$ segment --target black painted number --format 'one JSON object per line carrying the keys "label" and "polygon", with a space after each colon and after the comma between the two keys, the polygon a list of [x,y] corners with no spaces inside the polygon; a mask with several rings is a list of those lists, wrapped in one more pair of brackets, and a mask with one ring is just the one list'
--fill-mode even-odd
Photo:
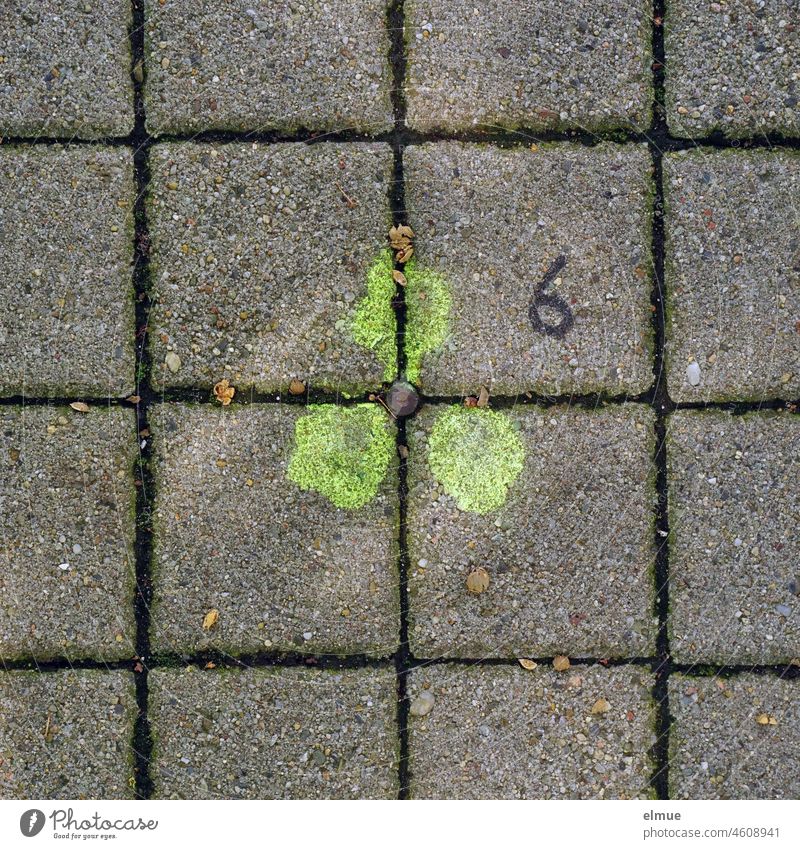
{"label": "black painted number", "polygon": [[[534,330],[559,339],[563,338],[572,327],[574,322],[572,312],[564,300],[559,296],[545,291],[566,264],[566,259],[564,255],[560,255],[550,266],[541,280],[537,285],[531,300],[529,308],[529,318]],[[561,318],[557,324],[548,324],[543,321],[539,313],[540,307],[546,307],[560,314]]]}

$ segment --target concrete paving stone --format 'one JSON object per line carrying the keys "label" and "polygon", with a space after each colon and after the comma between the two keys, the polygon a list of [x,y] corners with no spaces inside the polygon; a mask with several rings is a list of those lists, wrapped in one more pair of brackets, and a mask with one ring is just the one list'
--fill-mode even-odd
{"label": "concrete paving stone", "polygon": [[698,149],[691,152],[666,155],[663,165],[666,204],[667,376],[671,397],[679,401],[742,400],[800,396],[800,245],[796,224],[800,192],[800,156],[794,151],[719,151]]}
{"label": "concrete paving stone", "polygon": [[[481,513],[460,509],[457,498],[433,476],[435,423],[452,407],[426,406],[408,426],[409,462],[408,531],[411,647],[417,657],[504,657],[569,655],[587,657],[642,656],[653,652],[655,639],[653,514],[655,486],[653,415],[644,405],[628,405],[597,410],[525,407],[493,414],[507,417],[518,434],[525,456],[521,473],[508,489],[507,499],[501,507]],[[483,480],[487,469],[507,447],[493,443],[488,426],[480,424],[487,411],[464,410],[465,430],[452,439],[452,454],[438,458],[456,468],[456,488],[464,481]],[[491,583],[479,596],[467,592],[466,578],[476,568],[486,568]]]}
{"label": "concrete paving stone", "polygon": [[729,677],[701,677],[673,674],[669,680],[670,712],[673,718],[670,735],[669,780],[671,799],[796,799],[800,793],[800,760],[796,757],[800,742],[800,681],[781,679],[776,675],[744,673]]}
{"label": "concrete paving stone", "polygon": [[[568,144],[545,145],[535,150],[512,150],[452,142],[409,147],[405,154],[406,195],[410,222],[417,232],[415,262],[441,275],[451,291],[446,341],[424,356],[418,380],[427,392],[436,394],[473,393],[484,383],[497,395],[533,390],[548,393],[588,392],[639,393],[652,384],[651,277],[651,166],[644,146],[601,145],[591,148]],[[574,321],[561,338],[536,328],[528,313],[538,286],[561,256],[566,266],[549,279],[544,294],[559,297]],[[565,315],[546,300],[538,303],[538,316],[545,325],[564,328]],[[415,333],[412,299],[407,340]]]}
{"label": "concrete paving stone", "polygon": [[131,152],[120,148],[37,146],[14,146],[0,149],[0,238],[6,248],[0,253],[0,337],[0,395],[123,396],[134,390],[134,343],[135,325],[132,281],[134,176]]}
{"label": "concrete paving stone", "polygon": [[478,0],[466,7],[443,0],[413,0],[405,5],[408,58],[408,122],[414,129],[452,131],[481,127],[562,129],[572,127],[594,132],[616,128],[645,130],[650,123],[652,96],[651,45],[652,5],[641,0],[598,0],[589,8],[579,0],[556,3],[521,4],[512,0]]}
{"label": "concrete paving stone", "polygon": [[796,56],[799,48],[796,0],[749,0],[742,2],[699,3],[694,0],[671,0],[666,5],[664,29],[666,59],[665,74],[667,121],[673,135],[696,137],[719,131],[732,138],[775,132],[796,136],[800,130],[799,90]]}
{"label": "concrete paving stone", "polygon": [[0,412],[2,450],[0,454],[0,530],[4,545],[4,568],[0,577],[0,658],[92,657],[105,661],[133,656],[136,630],[133,613],[135,582],[135,507],[134,464],[138,456],[134,412],[117,408],[79,413],[69,408],[3,407]]}
{"label": "concrete paving stone", "polygon": [[134,773],[133,735],[137,709],[133,675],[123,671],[70,670],[45,672],[37,671],[0,672],[0,799],[124,799],[133,797]]}
{"label": "concrete paving stone", "polygon": [[188,670],[157,670],[150,675],[150,710],[154,739],[153,777],[156,798],[219,799],[247,799],[396,798],[398,791],[399,738],[396,724],[397,696],[395,669],[389,665],[384,669],[313,670],[296,668]]}
{"label": "concrete paving stone", "polygon": [[132,21],[131,0],[35,0],[6,0],[0,8],[0,135],[57,137],[90,139],[129,134],[134,128],[134,88],[131,73],[131,55],[129,31]]}
{"label": "concrete paving stone", "polygon": [[678,661],[703,663],[781,663],[800,655],[800,574],[797,567],[800,545],[796,530],[800,521],[800,496],[797,489],[800,418],[787,414],[763,412],[736,416],[721,411],[679,411],[668,419],[669,502],[671,539],[670,633],[672,653]]}
{"label": "concrete paving stone", "polygon": [[[512,667],[444,664],[413,669],[408,694],[413,703],[409,723],[409,756],[412,798],[465,799],[487,798],[542,799],[653,798],[649,779],[655,768],[648,751],[655,741],[656,713],[651,696],[653,681],[650,671],[639,667],[580,666],[563,673],[542,666],[531,671]],[[434,695],[433,707],[426,716],[415,716],[414,701],[423,691]]]}
{"label": "concrete paving stone", "polygon": [[[152,641],[157,652],[185,652],[213,648],[232,653],[272,650],[318,653],[389,655],[397,645],[400,619],[397,562],[398,513],[395,447],[374,496],[359,508],[337,508],[325,495],[310,489],[304,490],[287,477],[287,466],[298,449],[295,424],[314,413],[298,406],[250,405],[223,411],[206,406],[172,405],[151,411],[152,427],[158,459],[153,566],[154,582]],[[218,623],[209,630],[203,628],[204,617],[212,609],[220,611]],[[393,441],[394,429],[387,414],[384,434]],[[380,410],[373,405],[361,405],[360,409]],[[354,443],[362,439],[357,427]],[[332,431],[327,442],[339,438]]]}
{"label": "concrete paving stone", "polygon": [[164,3],[146,0],[145,50],[147,71],[144,91],[148,130],[152,133],[187,133],[205,130],[277,130],[288,133],[301,128],[332,131],[351,130],[375,133],[393,128],[392,93],[393,78],[388,59],[390,46],[387,28],[387,10],[385,0],[309,0],[302,5],[286,0],[229,0],[222,4],[196,0]]}
{"label": "concrete paving stone", "polygon": [[[211,385],[225,376],[240,389],[246,386],[269,392],[285,390],[292,379],[300,378],[313,388],[361,392],[393,377],[396,371],[395,318],[390,302],[394,292],[386,235],[391,219],[387,193],[392,175],[392,154],[388,144],[312,144],[169,144],[156,146],[151,153],[152,192],[149,216],[152,241],[152,276],[156,300],[151,319],[154,378],[158,386]],[[178,355],[169,367],[166,354]]]}

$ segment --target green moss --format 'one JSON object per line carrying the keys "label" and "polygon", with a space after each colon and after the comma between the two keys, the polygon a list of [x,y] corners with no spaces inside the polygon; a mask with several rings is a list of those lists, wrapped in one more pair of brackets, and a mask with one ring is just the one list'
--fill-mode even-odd
{"label": "green moss", "polygon": [[286,475],[303,490],[312,490],[323,494],[337,507],[354,509],[363,506],[375,496],[393,455],[394,443],[384,412],[376,405],[363,404],[351,407],[341,407],[334,405],[310,405],[308,414],[298,419],[295,425],[295,444]]}
{"label": "green moss", "polygon": [[405,339],[406,363],[406,377],[412,383],[418,383],[424,354],[440,347],[447,337],[449,329],[449,315],[451,304],[451,298],[448,285],[441,275],[433,271],[418,268],[413,258],[405,267],[407,282],[405,298],[407,315]]}
{"label": "green moss", "polygon": [[523,445],[511,419],[505,414],[487,409],[452,406],[441,412],[436,419],[430,435],[428,462],[433,473],[448,494],[454,498],[460,509],[483,514],[502,506],[506,499],[509,486],[515,482],[522,470],[525,454]]}
{"label": "green moss", "polygon": [[395,375],[397,360],[396,337],[396,318],[392,303],[396,290],[392,274],[393,264],[391,251],[383,250],[367,271],[367,294],[357,305],[351,327],[353,337],[357,344],[374,351],[384,367],[384,381],[391,381]]}

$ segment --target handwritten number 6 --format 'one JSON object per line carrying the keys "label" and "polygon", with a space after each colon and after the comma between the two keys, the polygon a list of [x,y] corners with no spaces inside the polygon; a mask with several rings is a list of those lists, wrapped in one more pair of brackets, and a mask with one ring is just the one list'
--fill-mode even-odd
{"label": "handwritten number 6", "polygon": [[[558,274],[566,266],[566,259],[564,255],[560,255],[550,266],[535,290],[529,306],[529,319],[535,331],[561,339],[572,328],[574,321],[572,313],[569,307],[563,299],[557,295],[545,291]],[[538,310],[543,306],[547,307],[561,314],[561,319],[557,325],[547,324],[542,320]]]}

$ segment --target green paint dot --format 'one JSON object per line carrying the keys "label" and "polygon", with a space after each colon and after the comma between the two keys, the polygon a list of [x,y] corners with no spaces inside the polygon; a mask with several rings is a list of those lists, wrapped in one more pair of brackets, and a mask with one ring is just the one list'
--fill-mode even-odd
{"label": "green paint dot", "polygon": [[413,383],[418,383],[423,359],[425,354],[438,348],[445,342],[449,329],[449,315],[451,304],[451,297],[447,283],[441,275],[433,271],[418,268],[416,261],[412,260],[404,266],[407,283],[405,296],[406,308],[406,325],[405,340],[406,362],[406,378]]}
{"label": "green paint dot", "polygon": [[510,418],[502,413],[486,409],[452,406],[438,414],[429,438],[429,464],[432,471],[447,493],[453,497],[460,509],[483,514],[500,507],[505,503],[509,486],[515,482],[522,470],[525,454],[522,442]]}
{"label": "green paint dot", "polygon": [[395,377],[397,361],[396,334],[396,316],[392,304],[396,289],[392,275],[393,263],[391,251],[383,250],[367,272],[367,294],[357,305],[351,327],[351,332],[356,343],[375,352],[379,360],[384,366],[384,381],[390,381]]}
{"label": "green paint dot", "polygon": [[287,477],[304,490],[311,490],[324,494],[335,506],[343,508],[358,508],[369,502],[376,494],[379,486],[385,475],[394,451],[394,441],[384,412],[375,405],[364,404],[351,407],[341,407],[334,405],[310,405],[308,414],[298,419],[295,425],[295,446],[288,466]]}

